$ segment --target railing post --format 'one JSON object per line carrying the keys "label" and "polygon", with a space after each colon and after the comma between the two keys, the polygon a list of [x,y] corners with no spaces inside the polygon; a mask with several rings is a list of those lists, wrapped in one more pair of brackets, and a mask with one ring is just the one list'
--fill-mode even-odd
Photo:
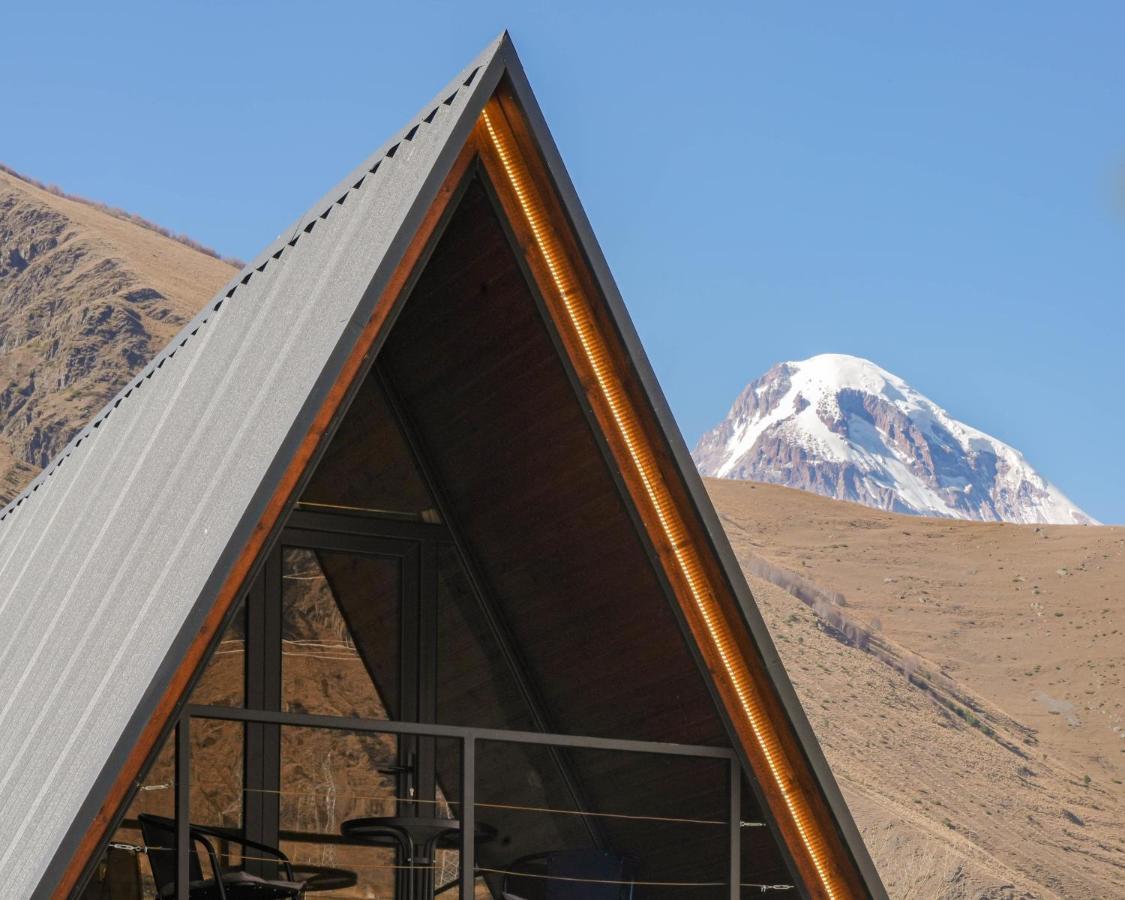
{"label": "railing post", "polygon": [[175,812],[176,896],[177,900],[189,900],[190,869],[189,864],[191,850],[189,801],[190,797],[189,771],[190,767],[190,733],[189,728],[190,716],[185,712],[177,722],[175,737],[176,746],[175,761]]}
{"label": "railing post", "polygon": [[476,740],[473,735],[466,735],[462,742],[460,835],[460,900],[473,900],[475,893],[475,788]]}
{"label": "railing post", "polygon": [[741,894],[741,765],[737,756],[733,753],[729,762],[729,823],[729,900],[739,900]]}

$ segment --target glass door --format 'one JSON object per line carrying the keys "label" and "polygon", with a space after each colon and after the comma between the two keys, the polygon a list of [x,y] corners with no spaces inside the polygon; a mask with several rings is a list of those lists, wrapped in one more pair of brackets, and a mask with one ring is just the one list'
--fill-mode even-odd
{"label": "glass door", "polygon": [[[422,541],[365,534],[344,534],[290,528],[264,574],[260,701],[267,710],[344,718],[433,722],[434,692],[434,614],[427,590],[426,549]],[[345,822],[369,817],[450,815],[448,808],[438,812],[439,793],[435,783],[435,741],[425,738],[258,724],[248,741],[260,740],[261,752],[247,752],[248,763],[260,771],[247,771],[247,835],[285,850],[292,858],[356,874],[355,896],[393,896],[404,875],[401,856],[392,848],[358,844],[343,835]]]}

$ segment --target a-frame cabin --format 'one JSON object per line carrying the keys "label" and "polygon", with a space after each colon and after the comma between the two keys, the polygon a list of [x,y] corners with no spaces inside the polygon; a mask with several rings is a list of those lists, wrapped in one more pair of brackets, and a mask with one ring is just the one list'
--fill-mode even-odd
{"label": "a-frame cabin", "polygon": [[793,691],[660,392],[507,35],[499,38],[382,148],[264,252],[88,425],[0,519],[0,895],[86,898],[296,896],[370,897],[733,898],[767,893],[818,898],[884,897],[883,889]]}

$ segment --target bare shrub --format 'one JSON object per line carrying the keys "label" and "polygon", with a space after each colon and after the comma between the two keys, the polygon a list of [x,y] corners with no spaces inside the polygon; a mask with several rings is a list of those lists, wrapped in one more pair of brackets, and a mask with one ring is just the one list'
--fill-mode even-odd
{"label": "bare shrub", "polygon": [[849,642],[854,646],[863,650],[867,649],[870,638],[870,631],[866,625],[850,617],[843,616],[844,621],[842,629]]}
{"label": "bare shrub", "polygon": [[933,680],[942,690],[948,693],[956,693],[957,687],[952,678],[943,672],[939,672]]}

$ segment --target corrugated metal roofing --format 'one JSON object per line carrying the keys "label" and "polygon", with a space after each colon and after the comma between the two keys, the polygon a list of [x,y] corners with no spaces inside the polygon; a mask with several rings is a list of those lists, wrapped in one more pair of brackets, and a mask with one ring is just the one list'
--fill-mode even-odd
{"label": "corrugated metal roofing", "polygon": [[389,273],[499,77],[501,38],[488,47],[393,139],[339,184],[234,280],[131,382],[0,517],[0,838],[0,897],[31,897],[186,623],[253,507],[254,499],[334,354],[355,338],[357,310]]}

